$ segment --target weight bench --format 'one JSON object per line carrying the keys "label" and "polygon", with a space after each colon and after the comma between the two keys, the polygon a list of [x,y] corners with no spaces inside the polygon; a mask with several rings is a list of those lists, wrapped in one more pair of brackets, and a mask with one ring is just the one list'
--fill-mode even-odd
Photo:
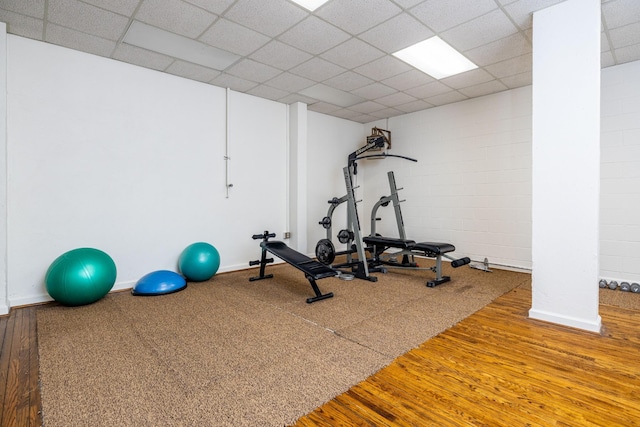
{"label": "weight bench", "polygon": [[[436,279],[427,282],[427,287],[434,287],[443,283],[450,281],[450,276],[442,276],[442,256],[452,260],[451,264],[454,269],[470,263],[470,259],[467,257],[456,259],[446,254],[455,251],[455,247],[451,244],[447,243],[429,242],[423,242],[417,243],[413,240],[378,236],[368,236],[363,238],[363,242],[372,248],[371,252],[374,257],[372,262],[375,264],[382,264],[395,267],[412,268],[416,268],[419,266],[414,262],[410,261],[410,256],[421,256],[436,259],[436,266],[428,269],[436,273]],[[389,255],[390,256],[402,255],[402,262],[384,260],[381,255],[389,248],[400,249],[400,251]]]}
{"label": "weight bench", "polygon": [[265,275],[266,265],[274,262],[274,258],[267,258],[267,252],[271,253],[304,273],[306,278],[309,282],[316,296],[307,298],[305,302],[310,303],[329,298],[334,296],[332,292],[323,295],[315,281],[325,278],[338,276],[339,272],[289,247],[284,243],[280,241],[269,241],[268,239],[276,236],[275,233],[270,233],[266,231],[262,234],[252,235],[253,240],[264,239],[260,244],[262,250],[261,255],[261,259],[249,262],[249,266],[260,265],[260,271],[259,276],[252,277],[248,280],[253,281],[272,278],[274,274],[269,274]]}

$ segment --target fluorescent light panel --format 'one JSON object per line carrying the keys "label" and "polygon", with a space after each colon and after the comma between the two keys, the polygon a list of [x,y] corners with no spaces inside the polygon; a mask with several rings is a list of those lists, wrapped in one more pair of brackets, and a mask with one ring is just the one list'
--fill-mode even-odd
{"label": "fluorescent light panel", "polygon": [[321,84],[317,84],[299,92],[300,94],[322,101],[345,108],[365,101],[365,99],[355,95]]}
{"label": "fluorescent light panel", "polygon": [[193,63],[218,70],[223,70],[227,68],[238,60],[240,56],[231,53],[205,44],[192,39],[151,26],[138,21],[134,21],[129,28],[123,40],[125,43],[184,60]]}
{"label": "fluorescent light panel", "polygon": [[329,0],[292,0],[292,1],[309,10],[309,11],[313,11],[328,1]]}
{"label": "fluorescent light panel", "polygon": [[440,79],[474,69],[478,67],[457,51],[437,36],[433,37],[413,45],[392,54],[418,69],[435,78]]}

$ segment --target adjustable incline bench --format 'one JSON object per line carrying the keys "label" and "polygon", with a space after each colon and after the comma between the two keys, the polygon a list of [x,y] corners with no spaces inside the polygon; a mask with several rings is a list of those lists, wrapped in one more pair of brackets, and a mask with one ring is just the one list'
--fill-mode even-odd
{"label": "adjustable incline bench", "polygon": [[309,282],[316,296],[307,298],[305,302],[310,303],[329,298],[334,296],[332,292],[323,295],[315,281],[325,278],[338,276],[339,272],[289,247],[284,243],[280,241],[269,241],[268,239],[276,236],[275,233],[270,233],[266,231],[262,234],[257,234],[252,236],[253,240],[264,239],[260,244],[262,250],[261,255],[261,259],[249,262],[249,266],[260,265],[260,271],[259,276],[252,277],[248,280],[253,281],[272,278],[273,274],[265,274],[266,265],[274,262],[274,258],[267,258],[267,252],[271,253],[304,273],[306,278]]}
{"label": "adjustable incline bench", "polygon": [[[427,282],[427,287],[434,287],[443,283],[450,281],[450,276],[442,276],[442,258],[443,256],[452,260],[451,265],[455,268],[468,264],[471,260],[467,257],[455,259],[445,254],[455,251],[455,247],[450,243],[423,242],[417,243],[413,240],[375,236],[368,236],[363,238],[364,243],[373,248],[372,252],[374,256],[372,263],[397,267],[414,268],[418,267],[417,264],[409,260],[409,256],[422,256],[436,259],[436,265],[429,269],[436,273],[436,278]],[[388,261],[384,260],[381,256],[383,252],[391,248],[400,249],[400,251],[390,255],[394,256],[403,255],[402,262]]]}
{"label": "adjustable incline bench", "polygon": [[[417,268],[418,266],[413,260],[413,256],[421,256],[429,258],[435,258],[436,265],[430,269],[436,273],[436,279],[427,282],[427,287],[433,287],[450,281],[450,276],[442,276],[442,257],[450,259],[453,269],[471,263],[468,257],[456,259],[446,254],[455,251],[455,246],[449,243],[429,242],[417,242],[406,238],[403,221],[398,194],[399,190],[396,185],[394,173],[390,170],[388,178],[391,194],[380,199],[373,207],[371,217],[371,235],[363,238],[363,242],[372,248],[373,259],[372,264],[379,264],[396,267]],[[393,204],[399,236],[399,238],[385,237],[376,234],[377,209],[382,206],[386,206],[391,202]],[[384,258],[396,257],[402,254],[402,262],[389,261]],[[391,248],[400,250],[395,253],[383,255],[386,250]]]}

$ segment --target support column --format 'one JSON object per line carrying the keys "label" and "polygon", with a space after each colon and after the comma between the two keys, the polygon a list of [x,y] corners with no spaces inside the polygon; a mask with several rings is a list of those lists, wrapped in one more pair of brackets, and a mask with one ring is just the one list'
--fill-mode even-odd
{"label": "support column", "polygon": [[7,270],[7,171],[7,55],[7,39],[6,24],[0,21],[0,315],[4,315],[9,313]]}
{"label": "support column", "polygon": [[600,0],[568,0],[562,3],[536,12],[533,18],[533,150],[532,248],[533,276],[532,308],[529,313],[530,317],[595,332],[600,332],[601,320],[598,312],[600,158]]}
{"label": "support column", "polygon": [[302,253],[308,253],[307,242],[307,142],[307,104],[297,102],[289,106],[289,224],[291,235],[290,246]]}

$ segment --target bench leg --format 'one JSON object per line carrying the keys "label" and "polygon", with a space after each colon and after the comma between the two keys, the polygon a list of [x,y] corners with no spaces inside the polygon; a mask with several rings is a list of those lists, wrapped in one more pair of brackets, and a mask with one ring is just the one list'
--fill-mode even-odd
{"label": "bench leg", "polygon": [[330,292],[326,294],[322,294],[315,280],[310,276],[306,276],[306,277],[309,281],[313,289],[316,296],[314,297],[307,298],[306,301],[308,304],[321,300],[331,298],[334,296],[332,292]]}
{"label": "bench leg", "polygon": [[427,284],[428,287],[434,287],[439,285],[450,281],[450,276],[442,276],[442,259],[441,255],[436,255],[436,264],[435,268],[436,276],[436,280],[428,281]]}
{"label": "bench leg", "polygon": [[267,258],[267,251],[263,248],[261,252],[261,257],[260,261],[251,261],[249,265],[255,265],[260,264],[259,276],[251,277],[248,281],[253,281],[272,278],[274,274],[269,274],[265,275],[266,265],[274,262],[273,258]]}

